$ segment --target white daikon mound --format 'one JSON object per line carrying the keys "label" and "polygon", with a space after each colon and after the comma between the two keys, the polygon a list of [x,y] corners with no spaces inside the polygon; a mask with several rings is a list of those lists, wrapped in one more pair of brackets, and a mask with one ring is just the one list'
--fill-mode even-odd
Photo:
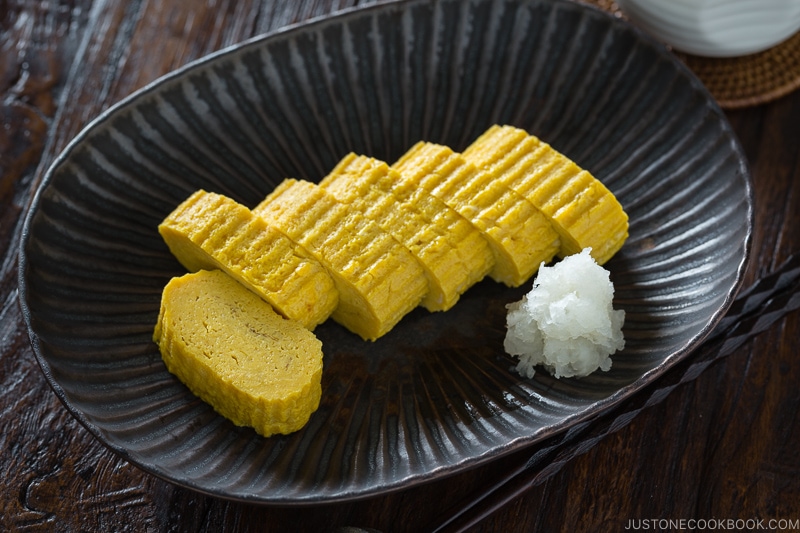
{"label": "white daikon mound", "polygon": [[506,352],[520,359],[516,369],[522,375],[529,378],[534,377],[536,365],[541,365],[557,378],[586,376],[598,369],[609,371],[612,363],[610,355],[624,348],[623,327],[625,311],[612,309],[614,290],[608,271],[596,263],[586,248],[580,253],[565,258],[551,267],[541,266],[531,291],[519,301],[508,305],[507,332],[504,344]]}

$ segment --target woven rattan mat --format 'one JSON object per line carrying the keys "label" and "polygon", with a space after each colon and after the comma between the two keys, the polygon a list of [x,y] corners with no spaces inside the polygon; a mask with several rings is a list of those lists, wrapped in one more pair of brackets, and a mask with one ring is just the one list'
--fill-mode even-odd
{"label": "woven rattan mat", "polygon": [[[675,51],[676,55],[690,68],[705,85],[723,109],[732,109],[753,106],[769,102],[800,88],[800,31],[787,40],[765,51],[745,56],[729,58],[710,58],[691,55]],[[578,0],[613,13],[622,18],[626,18],[614,0]]]}

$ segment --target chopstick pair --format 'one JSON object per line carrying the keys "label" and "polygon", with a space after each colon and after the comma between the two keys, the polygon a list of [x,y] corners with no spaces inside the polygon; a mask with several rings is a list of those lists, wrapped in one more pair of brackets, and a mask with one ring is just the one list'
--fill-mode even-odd
{"label": "chopstick pair", "polygon": [[512,468],[490,486],[479,489],[469,496],[456,507],[448,511],[429,531],[440,533],[462,532],[477,524],[531,488],[541,484],[556,474],[571,460],[587,452],[607,436],[625,427],[642,411],[661,402],[678,386],[693,381],[712,364],[728,356],[745,343],[768,328],[787,314],[800,308],[800,254],[793,254],[774,272],[758,280],[738,295],[725,316],[721,319],[694,356],[680,362],[657,381],[654,385],[631,397],[597,417],[574,426],[564,433],[544,441],[527,460]]}

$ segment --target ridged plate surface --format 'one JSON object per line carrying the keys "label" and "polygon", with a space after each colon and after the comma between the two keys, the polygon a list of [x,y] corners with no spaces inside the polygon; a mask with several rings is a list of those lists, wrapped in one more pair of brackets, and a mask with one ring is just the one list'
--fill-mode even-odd
{"label": "ridged plate surface", "polygon": [[[629,26],[597,10],[562,1],[442,0],[401,2],[355,10],[257,39],[214,55],[153,84],[103,114],[75,139],[48,173],[28,217],[20,259],[20,297],[37,358],[57,395],[96,437],[131,462],[172,482],[219,496],[256,502],[292,504],[353,499],[406,487],[472,467],[534,443],[594,415],[653,380],[698,344],[727,308],[740,283],[749,249],[752,213],[750,183],[744,157],[724,117],[697,80],[661,47]],[[474,287],[447,313],[412,312],[388,335],[374,343],[364,342],[330,321],[316,329],[325,350],[322,404],[305,428],[295,434],[264,439],[219,417],[166,371],[151,337],[163,285],[183,271],[161,240],[155,227],[172,209],[198,187],[225,194],[254,207],[284,176],[320,180],[349,150],[393,161],[420,138],[462,149],[492,123],[512,123],[539,136],[596,174],[618,197],[631,217],[631,239],[607,266],[616,285],[615,306],[626,310],[626,349],[615,356],[612,370],[580,380],[555,380],[542,371],[528,381],[510,370],[514,361],[503,353],[505,307],[530,288],[509,289],[487,280]]]}

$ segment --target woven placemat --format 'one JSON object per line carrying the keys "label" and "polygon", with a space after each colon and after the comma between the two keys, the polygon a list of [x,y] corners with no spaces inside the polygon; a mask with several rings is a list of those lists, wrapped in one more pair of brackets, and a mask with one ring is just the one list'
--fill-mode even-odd
{"label": "woven placemat", "polygon": [[[711,58],[692,55],[676,51],[676,56],[684,62],[706,86],[722,108],[727,109],[743,108],[767,103],[800,88],[800,31],[783,42],[765,51],[745,56],[728,58]],[[578,0],[610,12],[621,18],[626,18],[614,0]]]}

